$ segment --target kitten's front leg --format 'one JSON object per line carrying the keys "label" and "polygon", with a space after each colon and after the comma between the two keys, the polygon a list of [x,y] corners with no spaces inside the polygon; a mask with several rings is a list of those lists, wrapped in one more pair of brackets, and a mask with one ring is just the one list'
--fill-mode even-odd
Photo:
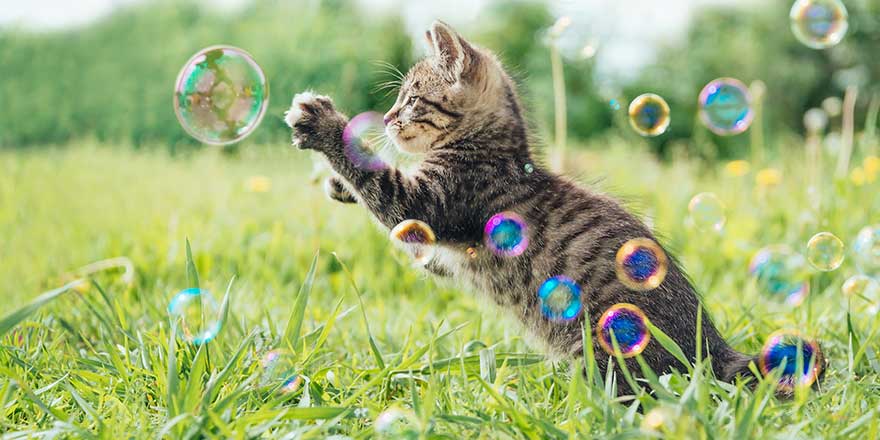
{"label": "kitten's front leg", "polygon": [[313,149],[324,154],[337,175],[347,182],[346,189],[351,189],[357,197],[386,227],[391,228],[405,219],[416,219],[424,221],[435,228],[435,233],[441,225],[442,218],[436,207],[442,205],[437,198],[442,196],[429,191],[422,185],[390,166],[378,167],[359,167],[346,156],[343,138],[343,132],[348,120],[345,116],[336,111],[330,98],[308,92],[295,95],[291,109],[286,114],[285,120],[294,130],[292,137],[293,144],[302,149]]}

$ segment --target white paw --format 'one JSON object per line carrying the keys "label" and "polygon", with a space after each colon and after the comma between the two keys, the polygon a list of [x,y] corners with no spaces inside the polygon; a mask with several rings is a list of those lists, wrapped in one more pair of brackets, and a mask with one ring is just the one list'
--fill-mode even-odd
{"label": "white paw", "polygon": [[288,126],[292,128],[302,117],[304,113],[304,106],[312,107],[313,108],[318,105],[318,100],[322,99],[330,102],[330,98],[326,96],[316,94],[312,91],[305,91],[295,95],[292,101],[291,107],[284,113],[284,119]]}

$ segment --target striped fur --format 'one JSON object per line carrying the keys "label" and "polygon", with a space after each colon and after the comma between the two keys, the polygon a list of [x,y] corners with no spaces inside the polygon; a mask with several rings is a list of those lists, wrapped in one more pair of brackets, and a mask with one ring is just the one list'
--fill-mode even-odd
{"label": "striped fur", "polygon": [[[372,171],[355,168],[342,152],[341,134],[347,118],[335,111],[329,98],[309,94],[294,103],[294,111],[302,115],[292,122],[295,145],[324,152],[337,175],[332,184],[341,199],[354,199],[368,209],[382,225],[390,229],[405,219],[420,219],[433,227],[442,249],[428,268],[434,272],[467,281],[474,289],[520,320],[536,339],[543,342],[548,352],[561,358],[583,355],[581,332],[584,316],[569,322],[553,322],[542,316],[536,293],[544,279],[563,274],[579,283],[592,330],[603,311],[618,302],[632,303],[642,308],[651,321],[674,339],[689,356],[694,357],[697,313],[701,305],[693,288],[677,264],[671,260],[666,280],[651,292],[634,292],[617,280],[614,266],[617,249],[630,238],[653,237],[650,230],[612,198],[587,190],[539,166],[531,157],[526,127],[513,83],[493,55],[468,43],[443,23],[436,22],[426,36],[434,54],[414,66],[404,78],[398,99],[386,116],[388,134],[402,150],[425,154],[417,171],[408,174],[394,168]],[[530,231],[530,244],[525,253],[517,257],[500,257],[480,247],[475,258],[470,258],[464,250],[483,241],[483,227],[488,218],[501,211],[514,211],[524,218]],[[729,348],[704,312],[702,333],[705,346],[703,352],[712,354],[715,374],[726,381],[748,370],[750,358]],[[683,367],[653,339],[642,356],[657,373]],[[603,371],[608,361],[598,343],[593,347]],[[627,365],[632,372],[641,370],[632,358]],[[619,381],[622,394],[629,389]],[[527,173],[526,164],[535,168]]]}

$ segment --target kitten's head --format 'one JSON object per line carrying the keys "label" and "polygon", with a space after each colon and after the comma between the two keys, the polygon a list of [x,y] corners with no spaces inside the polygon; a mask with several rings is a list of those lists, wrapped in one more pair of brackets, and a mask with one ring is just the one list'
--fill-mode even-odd
{"label": "kitten's head", "polygon": [[511,110],[518,112],[516,105],[508,105],[508,101],[513,99],[511,82],[494,56],[466,41],[445,23],[436,20],[425,35],[431,51],[430,55],[413,66],[403,79],[397,100],[393,106],[385,115],[386,133],[402,151],[415,153],[426,152],[475,133],[484,127],[497,125],[510,116]]}

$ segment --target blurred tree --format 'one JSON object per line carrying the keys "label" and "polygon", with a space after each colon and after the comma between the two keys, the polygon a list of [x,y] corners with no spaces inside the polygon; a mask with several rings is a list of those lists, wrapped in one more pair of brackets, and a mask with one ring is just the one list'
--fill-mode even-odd
{"label": "blurred tree", "polygon": [[[394,78],[393,68],[404,71],[414,62],[413,42],[399,16],[367,17],[352,0],[297,1],[259,0],[234,13],[217,13],[194,1],[174,2],[166,0],[126,8],[90,26],[60,31],[42,32],[0,29],[0,147],[66,142],[87,136],[106,142],[167,145],[172,149],[197,145],[178,125],[171,104],[173,83],[182,64],[199,49],[216,44],[236,45],[252,53],[270,78],[270,106],[261,127],[246,142],[286,142],[288,134],[281,117],[294,92],[309,88],[333,95],[341,109],[349,113],[389,108],[394,97],[378,87]],[[868,92],[877,92],[880,65],[880,3],[875,0],[849,0],[850,31],[840,45],[820,52],[801,45],[789,31],[789,2],[765,2],[748,8],[717,7],[698,10],[684,42],[661,48],[655,62],[623,86],[622,114],[628,100],[650,91],[665,97],[672,109],[672,124],[667,134],[646,140],[659,155],[666,155],[674,144],[690,145],[693,152],[708,158],[742,156],[750,135],[721,138],[702,128],[697,120],[697,95],[703,86],[716,77],[733,76],[747,83],[761,79],[767,86],[763,122],[770,146],[775,137],[788,137],[801,131],[803,113],[830,95],[841,95],[845,85],[855,83]],[[556,20],[545,3],[526,0],[496,1],[463,33],[496,52],[521,85],[531,118],[542,133],[553,124],[553,95],[546,30]],[[615,128],[610,107],[598,91],[592,59],[567,58],[565,69],[569,135],[584,141]],[[872,93],[861,93],[858,105],[860,128]]]}

